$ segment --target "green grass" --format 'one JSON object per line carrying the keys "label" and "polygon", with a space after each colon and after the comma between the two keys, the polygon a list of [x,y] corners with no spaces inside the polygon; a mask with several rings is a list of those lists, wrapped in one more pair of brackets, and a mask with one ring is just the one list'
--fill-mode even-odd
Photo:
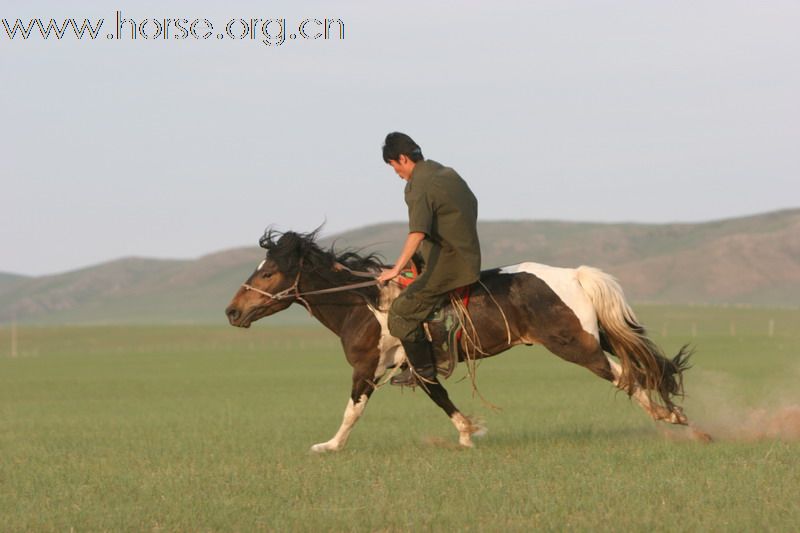
{"label": "green grass", "polygon": [[448,420],[424,395],[387,387],[377,392],[343,452],[321,456],[307,453],[311,444],[329,439],[338,427],[349,390],[350,372],[334,336],[320,326],[272,327],[267,320],[248,330],[219,327],[24,327],[18,331],[18,358],[9,357],[10,329],[0,329],[0,531],[278,531],[473,530],[794,531],[800,523],[800,443],[789,439],[746,440],[720,421],[732,414],[746,421],[748,409],[796,401],[800,348],[800,312],[744,309],[655,307],[639,309],[654,338],[671,353],[687,340],[698,345],[695,366],[687,376],[686,412],[700,423],[727,430],[716,443],[705,445],[663,432],[638,407],[601,380],[539,348],[519,348],[479,366],[480,392],[504,409],[496,413],[472,397],[468,383],[448,381],[450,393],[463,411],[484,417],[490,433],[468,452],[455,448],[456,434]]}

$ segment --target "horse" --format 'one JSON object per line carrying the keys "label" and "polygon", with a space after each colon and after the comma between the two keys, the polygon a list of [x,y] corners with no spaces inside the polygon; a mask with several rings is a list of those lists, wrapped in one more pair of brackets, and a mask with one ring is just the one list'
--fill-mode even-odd
{"label": "horse", "polygon": [[[628,303],[618,282],[610,275],[593,267],[563,268],[527,262],[483,271],[472,288],[467,311],[475,338],[481,347],[470,354],[464,340],[457,346],[458,360],[495,356],[518,344],[540,344],[564,360],[582,366],[631,396],[655,420],[684,426],[690,423],[675,399],[683,396],[683,374],[689,367],[690,348],[686,344],[670,359],[647,335]],[[318,229],[309,233],[265,231],[258,244],[267,251],[265,258],[238,289],[225,311],[230,324],[247,329],[253,322],[279,312],[294,304],[304,305],[317,320],[340,338],[345,357],[353,369],[351,391],[340,427],[331,439],[311,446],[313,453],[342,450],[353,428],[362,415],[370,397],[390,369],[400,369],[406,358],[400,341],[390,335],[387,325],[388,306],[400,289],[394,282],[381,286],[374,279],[385,266],[378,255],[347,251],[323,250],[316,241]],[[448,416],[458,432],[459,445],[472,448],[472,439],[486,429],[456,408],[438,377],[420,387]]]}

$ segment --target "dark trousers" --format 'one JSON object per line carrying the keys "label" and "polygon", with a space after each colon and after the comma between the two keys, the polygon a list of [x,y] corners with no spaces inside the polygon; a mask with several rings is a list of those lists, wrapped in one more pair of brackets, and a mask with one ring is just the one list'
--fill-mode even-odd
{"label": "dark trousers", "polygon": [[421,341],[426,339],[422,324],[447,298],[447,294],[438,294],[426,288],[424,281],[424,276],[422,276],[401,293],[392,303],[388,315],[388,325],[390,333],[402,341],[413,342]]}

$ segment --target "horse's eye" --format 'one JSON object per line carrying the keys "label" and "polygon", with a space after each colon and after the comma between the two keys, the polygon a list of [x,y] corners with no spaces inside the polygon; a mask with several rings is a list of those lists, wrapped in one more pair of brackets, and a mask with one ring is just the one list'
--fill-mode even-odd
{"label": "horse's eye", "polygon": [[272,273],[268,272],[264,272],[261,274],[262,278],[270,278],[272,275]]}

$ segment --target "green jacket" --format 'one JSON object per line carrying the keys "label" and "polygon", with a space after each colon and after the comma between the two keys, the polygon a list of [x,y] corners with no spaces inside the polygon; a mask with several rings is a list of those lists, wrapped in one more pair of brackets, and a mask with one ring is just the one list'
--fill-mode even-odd
{"label": "green jacket", "polygon": [[473,283],[479,279],[481,257],[479,241],[476,227],[478,206],[476,198],[464,180],[452,169],[431,160],[417,162],[405,189],[405,198],[409,214],[409,232],[423,232],[426,236],[421,246],[421,253],[425,262],[423,274],[414,284],[423,283],[427,293],[442,294],[459,287]]}

